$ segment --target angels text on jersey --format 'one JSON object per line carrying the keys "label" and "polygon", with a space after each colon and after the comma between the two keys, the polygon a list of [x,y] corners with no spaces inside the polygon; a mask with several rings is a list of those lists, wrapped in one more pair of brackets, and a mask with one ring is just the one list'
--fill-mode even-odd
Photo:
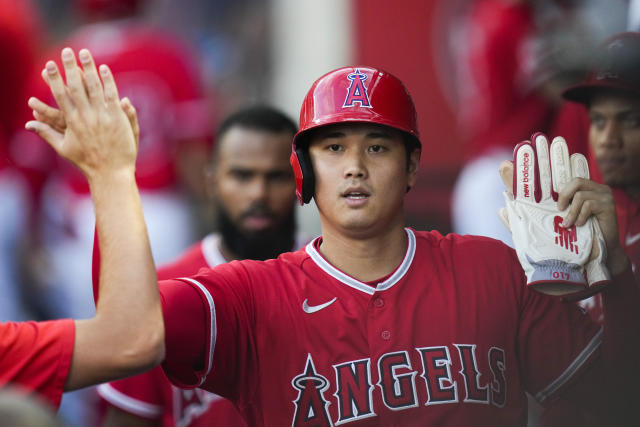
{"label": "angels text on jersey", "polygon": [[[335,376],[330,379],[318,373],[312,355],[308,354],[304,369],[291,381],[292,387],[299,392],[293,403],[295,407],[291,426],[332,426],[376,416],[373,394],[380,393],[381,400],[387,408],[396,411],[406,410],[423,405],[427,406],[462,402],[466,403],[492,405],[501,408],[505,406],[506,400],[505,351],[497,347],[490,347],[487,354],[488,366],[478,367],[475,344],[453,344],[450,346],[421,347],[413,350],[418,353],[421,366],[412,366],[408,351],[400,351],[383,354],[376,361],[369,358],[349,361],[332,366]],[[426,388],[427,401],[418,401],[417,387]],[[331,420],[329,405],[337,405],[337,420]],[[372,374],[373,369],[377,370],[379,380],[374,385]],[[461,368],[459,372],[452,372],[454,359]]]}

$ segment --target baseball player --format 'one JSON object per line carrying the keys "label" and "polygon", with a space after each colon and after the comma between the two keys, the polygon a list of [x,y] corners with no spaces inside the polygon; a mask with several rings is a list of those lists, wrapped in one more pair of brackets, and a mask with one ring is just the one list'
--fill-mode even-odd
{"label": "baseball player", "polygon": [[[602,43],[594,54],[594,60],[588,73],[583,82],[567,89],[562,96],[571,102],[562,111],[572,115],[570,123],[562,117],[559,132],[575,129],[574,132],[588,131],[584,138],[589,144],[589,153],[594,163],[592,167],[598,180],[611,187],[615,201],[620,242],[631,263],[637,283],[639,278],[640,252],[640,221],[638,195],[640,155],[636,147],[640,147],[640,32],[627,32],[613,35]],[[569,422],[588,426],[588,414],[574,408],[564,407],[547,414],[545,422],[549,425],[565,425]],[[579,302],[589,313],[596,322],[604,323],[605,315],[602,296],[598,295]],[[589,121],[582,126],[575,126],[584,122],[583,116]]]}
{"label": "baseball player", "polygon": [[[233,114],[222,122],[216,137],[216,150],[207,174],[207,180],[216,206],[218,231],[210,234],[174,262],[159,268],[158,275],[160,280],[196,274],[202,268],[208,268],[237,259],[270,259],[283,252],[298,249],[309,240],[296,232],[294,211],[295,183],[289,160],[291,141],[297,130],[295,123],[274,108],[257,106],[244,109]],[[99,386],[97,393],[110,404],[104,425],[222,426],[239,426],[245,423],[231,402],[201,389],[187,390],[172,386],[159,367],[145,374]]]}
{"label": "baseball player", "polygon": [[[66,115],[66,121],[83,120],[93,123],[104,123],[105,119],[127,123],[111,136],[121,143],[119,155],[109,157],[109,161],[95,161],[99,157],[88,152],[99,153],[106,135],[77,134],[72,128],[55,129],[38,121],[29,121],[25,127],[46,136],[59,153],[75,163],[83,172],[90,182],[95,196],[96,218],[101,233],[109,233],[100,242],[105,272],[100,280],[101,298],[93,318],[82,320],[64,319],[44,322],[0,323],[0,387],[9,384],[40,395],[57,409],[63,392],[134,374],[149,369],[161,361],[163,356],[163,323],[155,273],[145,266],[153,267],[139,196],[135,187],[129,187],[134,171],[133,165],[137,149],[137,122],[133,108],[127,100],[120,104],[112,77],[107,68],[99,80],[95,68],[85,69],[84,78],[91,87],[89,92],[90,102],[85,93],[83,100],[100,106],[100,110],[83,111],[82,117]],[[65,89],[59,78],[51,81],[53,91],[61,105],[65,105]],[[123,263],[127,258],[135,263],[109,273],[106,265],[114,266]],[[55,64],[49,63],[43,73],[47,76],[59,76]],[[87,144],[82,152],[76,146],[80,140],[92,141],[91,150]],[[69,80],[82,79],[79,73],[67,75]],[[123,222],[130,226],[121,228]]]}
{"label": "baseball player", "polygon": [[[558,195],[559,208],[568,208],[561,221],[563,230],[597,219],[608,255],[607,266],[613,279],[605,295],[605,309],[612,312],[603,330],[575,306],[531,290],[515,252],[500,242],[486,238],[415,231],[403,226],[403,196],[415,183],[421,148],[413,102],[400,80],[388,73],[371,67],[344,67],[324,75],[313,84],[302,105],[300,128],[293,141],[292,165],[296,176],[296,191],[302,204],[314,197],[321,217],[322,234],[301,250],[266,261],[232,261],[187,277],[160,282],[165,330],[165,374],[179,387],[200,387],[232,400],[249,425],[452,425],[524,425],[526,416],[525,390],[547,405],[562,397],[594,407],[624,397],[638,377],[635,342],[639,327],[631,314],[639,299],[627,258],[619,244],[612,199],[591,195],[597,184],[578,178],[570,180]],[[89,122],[67,122],[73,131],[102,137],[107,130]],[[75,110],[94,109],[93,105],[61,105],[61,115],[73,118]],[[69,97],[84,92],[81,81],[69,80]],[[115,157],[121,149],[114,138],[102,146]],[[128,267],[110,265],[101,271],[101,277]],[[64,60],[67,73],[78,73],[74,59]],[[125,124],[112,122],[109,135]],[[63,85],[58,74],[51,86]],[[599,386],[608,396],[592,392]],[[135,265],[139,269],[152,269],[147,265]]]}
{"label": "baseball player", "polygon": [[640,183],[640,154],[635,147],[640,146],[640,32],[627,32],[612,36],[601,45],[592,68],[583,82],[566,90],[563,95],[565,99],[583,104],[587,109],[590,121],[589,126],[589,145],[603,183],[612,187],[617,209],[620,240],[632,264],[636,279],[640,279],[640,220],[638,199],[640,195],[637,188]]}

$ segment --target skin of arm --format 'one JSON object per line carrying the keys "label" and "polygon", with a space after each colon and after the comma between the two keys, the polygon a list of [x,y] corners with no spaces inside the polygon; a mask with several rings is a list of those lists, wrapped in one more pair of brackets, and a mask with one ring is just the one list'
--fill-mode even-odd
{"label": "skin of arm", "polygon": [[94,318],[83,320],[77,320],[73,356],[65,390],[71,390],[102,382],[113,380],[145,371],[160,363],[164,356],[164,326],[155,270],[152,258],[138,190],[135,180],[135,163],[137,152],[137,123],[134,109],[126,100],[120,102],[113,77],[107,66],[100,66],[100,76],[88,50],[79,51],[82,68],[78,67],[74,53],[70,48],[64,48],[61,55],[66,77],[65,83],[55,63],[49,60],[43,74],[60,109],[43,108],[43,103],[33,98],[29,102],[36,120],[28,122],[25,127],[45,139],[58,154],[75,164],[88,179],[94,204],[103,267],[100,274],[100,295]]}

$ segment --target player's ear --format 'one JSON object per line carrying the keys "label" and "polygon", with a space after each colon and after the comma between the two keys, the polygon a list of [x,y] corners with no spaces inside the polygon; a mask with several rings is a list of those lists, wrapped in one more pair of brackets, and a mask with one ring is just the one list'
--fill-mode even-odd
{"label": "player's ear", "polygon": [[205,186],[205,189],[207,197],[212,199],[215,198],[217,181],[216,168],[214,162],[211,162],[204,166],[203,171],[203,178]]}
{"label": "player's ear", "polygon": [[421,148],[414,148],[409,155],[408,158],[407,172],[408,172],[407,192],[414,186],[417,179],[417,173],[419,165],[421,153]]}

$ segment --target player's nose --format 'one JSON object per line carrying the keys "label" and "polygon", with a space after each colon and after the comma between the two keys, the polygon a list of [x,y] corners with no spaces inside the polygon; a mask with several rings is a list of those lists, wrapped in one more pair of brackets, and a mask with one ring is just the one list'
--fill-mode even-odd
{"label": "player's nose", "polygon": [[345,156],[344,175],[345,178],[367,178],[367,170],[364,157],[363,155],[357,152],[351,152]]}

